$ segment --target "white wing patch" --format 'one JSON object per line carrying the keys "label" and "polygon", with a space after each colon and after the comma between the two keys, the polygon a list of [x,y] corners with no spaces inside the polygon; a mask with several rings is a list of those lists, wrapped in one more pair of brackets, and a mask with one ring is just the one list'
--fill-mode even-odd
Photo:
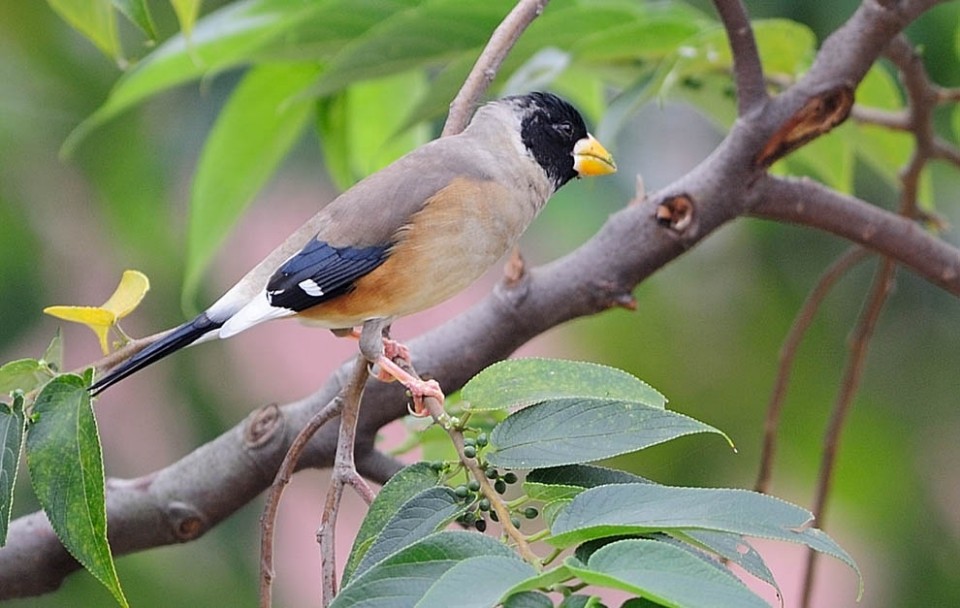
{"label": "white wing patch", "polygon": [[306,279],[298,283],[298,287],[308,295],[314,297],[322,297],[324,293],[321,287],[312,279]]}
{"label": "white wing patch", "polygon": [[220,329],[219,338],[227,338],[264,321],[295,315],[294,311],[284,308],[271,306],[265,291],[261,293],[230,317]]}

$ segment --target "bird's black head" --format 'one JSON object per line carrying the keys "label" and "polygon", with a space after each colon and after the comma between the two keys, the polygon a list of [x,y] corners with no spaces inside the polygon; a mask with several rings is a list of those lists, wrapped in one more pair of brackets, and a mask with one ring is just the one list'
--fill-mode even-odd
{"label": "bird's black head", "polygon": [[589,135],[581,115],[571,104],[550,93],[535,92],[529,94],[506,98],[516,106],[524,110],[521,121],[521,137],[525,146],[544,170],[557,189],[579,174],[574,167],[574,146]]}

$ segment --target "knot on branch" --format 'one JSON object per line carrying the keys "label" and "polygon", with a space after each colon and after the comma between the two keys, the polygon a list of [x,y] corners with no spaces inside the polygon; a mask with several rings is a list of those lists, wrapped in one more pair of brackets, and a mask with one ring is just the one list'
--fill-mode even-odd
{"label": "knot on branch", "polygon": [[191,506],[182,502],[171,502],[167,510],[168,516],[175,537],[178,542],[187,542],[195,539],[202,535],[209,526],[205,518]]}
{"label": "knot on branch", "polygon": [[271,403],[256,410],[250,417],[249,421],[244,430],[244,444],[247,448],[256,449],[267,443],[283,426],[283,419],[280,409],[276,403]]}
{"label": "knot on branch", "polygon": [[655,217],[659,225],[668,228],[677,233],[682,233],[690,227],[694,218],[694,206],[693,199],[684,193],[667,198],[657,206]]}
{"label": "knot on branch", "polygon": [[844,121],[848,117],[854,102],[854,92],[849,86],[843,85],[810,98],[767,142],[754,161],[755,166],[764,168],[815,138],[826,133]]}

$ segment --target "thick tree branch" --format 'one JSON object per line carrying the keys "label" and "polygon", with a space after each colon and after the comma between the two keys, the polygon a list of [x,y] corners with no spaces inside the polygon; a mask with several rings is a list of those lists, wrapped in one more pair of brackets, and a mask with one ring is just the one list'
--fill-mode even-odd
{"label": "thick tree branch", "polygon": [[841,194],[811,180],[768,177],[758,187],[759,202],[750,212],[757,217],[805,225],[827,231],[890,257],[903,264],[928,280],[955,295],[960,296],[960,251],[924,230],[913,221],[881,209],[854,197]]}
{"label": "thick tree branch", "polygon": [[[933,1],[907,0],[888,8],[869,0],[827,41],[809,73],[795,85],[738,120],[720,146],[696,168],[666,188],[612,215],[595,236],[572,253],[550,264],[515,275],[464,314],[410,342],[416,368],[438,380],[446,392],[455,390],[477,371],[505,357],[533,337],[565,321],[629,302],[635,286],[725,223],[746,214],[824,229],[891,257],[956,295],[960,295],[960,251],[924,232],[915,223],[808,181],[766,177],[766,166],[755,161],[766,151],[769,162],[807,141],[797,138],[789,126],[824,119],[817,134],[827,131],[846,115],[828,102],[843,102],[847,97],[835,91],[852,91],[892,38]],[[194,539],[261,493],[271,482],[297,431],[337,393],[350,371],[346,364],[314,396],[280,407],[268,406],[255,411],[242,423],[168,467],[136,480],[109,480],[108,511],[112,547],[117,555]],[[62,548],[42,514],[36,513],[12,521],[7,546],[0,550],[0,599],[34,595],[55,589],[77,565]],[[374,450],[375,433],[385,424],[406,414],[406,400],[399,387],[371,381],[366,389],[358,423],[356,453],[361,472],[389,475],[397,464]],[[339,419],[324,424],[305,450],[299,467],[332,466]]]}

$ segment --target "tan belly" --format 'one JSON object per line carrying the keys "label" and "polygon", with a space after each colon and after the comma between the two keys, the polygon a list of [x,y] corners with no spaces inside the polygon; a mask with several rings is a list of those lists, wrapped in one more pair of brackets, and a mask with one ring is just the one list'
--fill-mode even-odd
{"label": "tan belly", "polygon": [[482,184],[467,180],[458,180],[437,194],[417,215],[411,226],[402,230],[397,245],[386,262],[358,281],[354,291],[300,313],[311,322],[333,328],[357,326],[367,319],[404,316],[434,306],[460,292],[479,277],[513,245],[535,216],[535,201],[516,201],[516,195],[501,186],[489,182]]}

